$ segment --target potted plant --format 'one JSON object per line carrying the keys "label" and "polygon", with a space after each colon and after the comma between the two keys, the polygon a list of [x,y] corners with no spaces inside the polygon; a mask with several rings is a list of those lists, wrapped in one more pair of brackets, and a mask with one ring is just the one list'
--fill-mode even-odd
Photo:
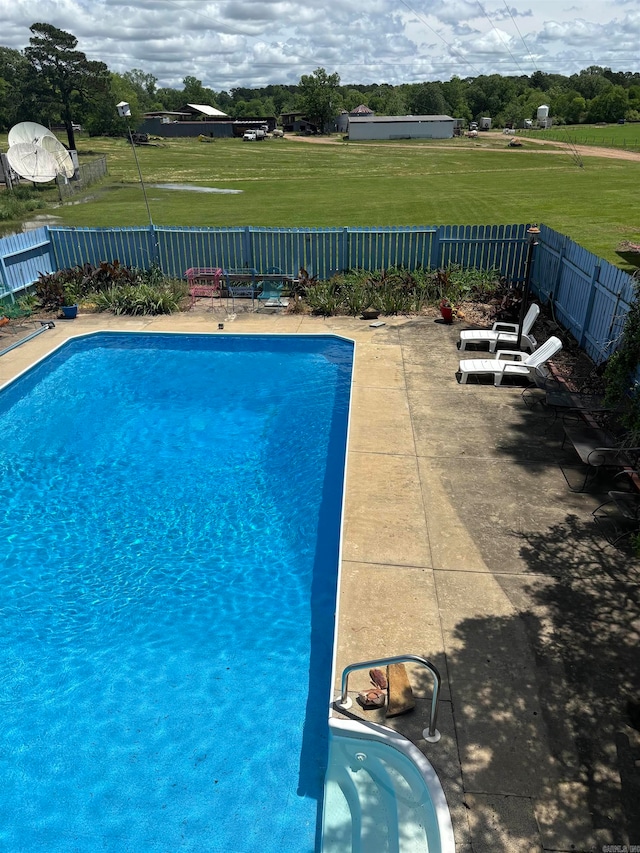
{"label": "potted plant", "polygon": [[365,320],[373,320],[378,319],[380,313],[379,310],[373,307],[365,307],[361,313],[361,318]]}
{"label": "potted plant", "polygon": [[61,308],[64,318],[68,319],[72,319],[76,318],[78,310],[77,299],[77,295],[74,286],[71,284],[65,284],[63,287],[63,295]]}
{"label": "potted plant", "polygon": [[370,279],[369,279],[363,288],[361,299],[362,299],[361,318],[365,320],[374,320],[379,318],[380,311],[376,304],[377,300],[377,295],[374,282]]}
{"label": "potted plant", "polygon": [[442,318],[445,323],[452,323],[454,314],[455,312],[455,308],[448,298],[444,297],[440,300],[440,305],[439,305]]}

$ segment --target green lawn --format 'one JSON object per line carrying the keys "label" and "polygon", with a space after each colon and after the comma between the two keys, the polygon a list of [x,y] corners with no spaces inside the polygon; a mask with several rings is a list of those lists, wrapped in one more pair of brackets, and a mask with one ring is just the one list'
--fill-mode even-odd
{"label": "green lawn", "polygon": [[539,130],[519,131],[518,135],[534,138],[555,140],[564,143],[618,148],[636,151],[640,151],[640,123],[626,123],[622,125],[615,124],[599,125],[582,125],[553,127],[547,130]]}
{"label": "green lawn", "polygon": [[[154,222],[158,225],[240,225],[297,227],[468,224],[541,222],[567,235],[591,251],[615,263],[623,264],[614,249],[622,239],[639,240],[640,232],[636,187],[640,184],[640,163],[585,157],[581,169],[561,146],[556,151],[525,142],[524,149],[507,149],[507,138],[481,136],[478,141],[462,139],[438,143],[345,143],[330,145],[281,140],[258,142],[219,139],[207,145],[196,140],[167,140],[165,146],[136,148]],[[52,211],[62,224],[77,226],[126,226],[149,223],[131,146],[126,140],[86,139],[79,146],[82,158],[108,154],[109,179],[89,189],[85,203],[67,204]],[[153,184],[170,182],[243,191],[235,196],[159,189]]]}

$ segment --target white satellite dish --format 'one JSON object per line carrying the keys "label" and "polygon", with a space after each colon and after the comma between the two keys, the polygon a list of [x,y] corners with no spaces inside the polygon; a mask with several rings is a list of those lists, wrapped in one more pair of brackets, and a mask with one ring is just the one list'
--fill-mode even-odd
{"label": "white satellite dish", "polygon": [[12,169],[22,177],[34,182],[46,182],[54,180],[58,171],[56,161],[53,155],[42,147],[32,143],[18,143],[11,145],[7,152],[7,159]]}
{"label": "white satellite dish", "polygon": [[58,174],[61,174],[68,178],[72,178],[75,173],[75,168],[70,153],[58,139],[53,136],[46,136],[41,139],[40,145],[44,150],[51,154],[55,161]]}
{"label": "white satellite dish", "polygon": [[47,128],[35,122],[26,121],[18,124],[11,128],[8,135],[8,142],[9,146],[22,143],[31,143],[39,145],[44,137],[51,137],[55,138],[55,135]]}

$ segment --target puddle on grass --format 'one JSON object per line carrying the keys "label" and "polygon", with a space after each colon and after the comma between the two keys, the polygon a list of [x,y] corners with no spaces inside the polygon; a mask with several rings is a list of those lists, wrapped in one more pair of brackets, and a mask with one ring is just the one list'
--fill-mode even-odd
{"label": "puddle on grass", "polygon": [[223,189],[219,188],[203,187],[185,184],[170,183],[152,184],[153,188],[172,190],[190,191],[204,193],[227,194],[238,194],[243,192],[242,190],[234,189]]}
{"label": "puddle on grass", "polygon": [[61,217],[47,214],[40,214],[29,220],[25,220],[22,224],[21,229],[23,233],[43,227],[43,226],[56,225],[61,222]]}

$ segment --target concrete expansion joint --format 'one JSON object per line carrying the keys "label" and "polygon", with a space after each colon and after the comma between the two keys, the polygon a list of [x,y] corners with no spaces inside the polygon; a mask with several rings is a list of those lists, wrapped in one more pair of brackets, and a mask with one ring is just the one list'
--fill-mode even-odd
{"label": "concrete expansion joint", "polygon": [[391,563],[383,561],[375,561],[368,559],[362,559],[355,557],[350,557],[344,560],[344,562],[356,564],[361,564],[370,566],[383,567],[387,569],[399,568],[404,569],[413,569],[425,572],[429,572],[433,571],[432,567],[427,565],[421,564],[397,562]]}

